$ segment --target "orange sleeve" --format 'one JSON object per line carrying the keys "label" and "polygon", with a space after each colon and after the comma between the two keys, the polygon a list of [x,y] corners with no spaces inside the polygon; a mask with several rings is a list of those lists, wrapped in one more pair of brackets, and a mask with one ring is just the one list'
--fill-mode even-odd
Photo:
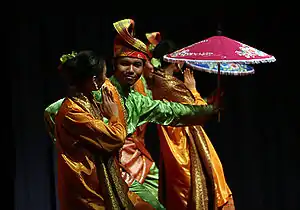
{"label": "orange sleeve", "polygon": [[191,89],[193,90],[190,90],[193,95],[195,99],[195,104],[198,105],[205,105],[207,104],[205,100],[201,97],[199,92],[195,89]]}
{"label": "orange sleeve", "polygon": [[125,128],[118,119],[117,117],[112,117],[109,121],[108,125],[101,120],[97,120],[90,114],[86,112],[76,109],[71,109],[65,116],[63,122],[63,126],[66,131],[81,142],[78,143],[82,143],[97,149],[103,150],[107,152],[111,152],[117,149],[121,148],[125,141],[126,136],[126,132]]}

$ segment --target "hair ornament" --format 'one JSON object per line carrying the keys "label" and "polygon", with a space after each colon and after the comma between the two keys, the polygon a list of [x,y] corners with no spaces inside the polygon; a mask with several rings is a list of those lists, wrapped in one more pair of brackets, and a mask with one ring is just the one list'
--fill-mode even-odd
{"label": "hair ornament", "polygon": [[74,51],[73,50],[71,54],[65,54],[60,57],[60,60],[63,65],[67,60],[75,58],[75,56],[78,54]]}

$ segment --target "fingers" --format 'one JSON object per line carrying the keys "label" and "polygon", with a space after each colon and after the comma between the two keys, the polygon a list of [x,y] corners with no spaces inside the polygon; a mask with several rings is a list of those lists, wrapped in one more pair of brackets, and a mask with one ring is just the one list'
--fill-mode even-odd
{"label": "fingers", "polygon": [[184,77],[184,81],[187,81],[188,77],[187,74],[189,73],[185,70],[183,73]]}
{"label": "fingers", "polygon": [[112,91],[110,90],[106,87],[104,87],[103,90],[103,102],[107,104],[112,103],[114,103],[114,100]]}
{"label": "fingers", "polygon": [[102,95],[103,101],[105,104],[107,101],[106,87],[103,87],[102,91]]}
{"label": "fingers", "polygon": [[103,105],[100,105],[99,108],[101,113],[104,113]]}
{"label": "fingers", "polygon": [[184,72],[184,75],[185,79],[190,79],[191,77],[191,73],[190,69],[186,68]]}
{"label": "fingers", "polygon": [[186,68],[186,72],[187,72],[189,76],[190,74],[191,76],[192,72],[189,68]]}
{"label": "fingers", "polygon": [[189,70],[190,72],[190,76],[193,80],[194,78],[193,71]]}
{"label": "fingers", "polygon": [[188,77],[189,76],[190,76],[191,73],[189,68],[186,68],[185,71]]}
{"label": "fingers", "polygon": [[106,93],[109,97],[111,100],[113,97],[113,95],[111,90],[109,90],[106,86]]}
{"label": "fingers", "polygon": [[184,82],[188,81],[187,80],[187,77],[185,73],[184,74]]}
{"label": "fingers", "polygon": [[188,68],[187,69],[186,67],[187,75],[189,78],[193,78],[194,76],[193,75],[193,71]]}
{"label": "fingers", "polygon": [[107,91],[108,100],[111,102],[114,102],[113,94],[112,91],[111,92],[108,88],[106,91]]}
{"label": "fingers", "polygon": [[187,73],[188,73],[186,68],[183,72],[183,73],[186,78]]}
{"label": "fingers", "polygon": [[108,89],[107,87],[104,87],[102,93],[103,100],[103,104],[107,104],[106,105],[112,102],[112,94]]}

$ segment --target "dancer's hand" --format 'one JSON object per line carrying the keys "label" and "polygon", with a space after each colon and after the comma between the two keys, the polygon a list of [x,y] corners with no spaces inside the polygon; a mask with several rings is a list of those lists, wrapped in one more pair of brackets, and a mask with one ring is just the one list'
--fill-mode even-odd
{"label": "dancer's hand", "polygon": [[[218,93],[218,89],[217,89],[213,91],[208,98],[206,98],[207,103],[209,104],[213,104],[216,99],[217,101]],[[223,99],[224,91],[222,90],[220,90],[220,99]]]}
{"label": "dancer's hand", "polygon": [[214,105],[215,109],[219,110],[223,110],[223,101],[224,91],[220,90],[220,98],[218,95],[218,90],[214,90],[216,91],[213,91],[211,95],[207,98],[207,104],[211,104]]}
{"label": "dancer's hand", "polygon": [[193,70],[192,72],[189,68],[186,68],[183,74],[184,74],[184,83],[189,90],[197,89],[196,88],[196,82],[193,74]]}
{"label": "dancer's hand", "polygon": [[114,101],[112,92],[106,87],[103,87],[102,91],[102,95],[103,101],[100,107],[102,113],[104,117],[108,118],[109,119],[113,116],[114,116],[118,117],[119,115],[118,111],[118,107],[116,103]]}

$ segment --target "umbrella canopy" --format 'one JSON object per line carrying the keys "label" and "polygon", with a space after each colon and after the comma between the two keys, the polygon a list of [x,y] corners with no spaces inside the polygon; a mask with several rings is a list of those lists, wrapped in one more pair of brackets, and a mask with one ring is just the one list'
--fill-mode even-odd
{"label": "umbrella canopy", "polygon": [[[250,64],[270,62],[275,62],[276,60],[274,56],[265,53],[259,50],[242,43],[229,38],[224,36],[214,36],[199,42],[166,55],[163,58],[165,61],[175,63],[181,63],[185,62],[191,67],[200,70],[204,70],[201,66],[204,63],[211,64],[206,66],[205,70],[211,73],[218,73],[218,98],[220,98],[220,86],[221,64],[228,63],[226,67],[223,64],[223,69],[230,69],[230,64],[232,68],[235,65],[232,63],[246,64]],[[224,71],[221,73],[225,73],[233,75],[242,75],[241,73],[237,74],[236,71]],[[220,111],[218,114],[218,120],[220,123]]]}
{"label": "umbrella canopy", "polygon": [[247,45],[224,36],[214,36],[209,38],[191,45],[164,56],[164,60],[168,62],[178,63],[188,61],[195,61],[203,63],[221,62],[224,63],[253,63],[274,62],[276,61],[275,57],[267,54],[261,51]]}

